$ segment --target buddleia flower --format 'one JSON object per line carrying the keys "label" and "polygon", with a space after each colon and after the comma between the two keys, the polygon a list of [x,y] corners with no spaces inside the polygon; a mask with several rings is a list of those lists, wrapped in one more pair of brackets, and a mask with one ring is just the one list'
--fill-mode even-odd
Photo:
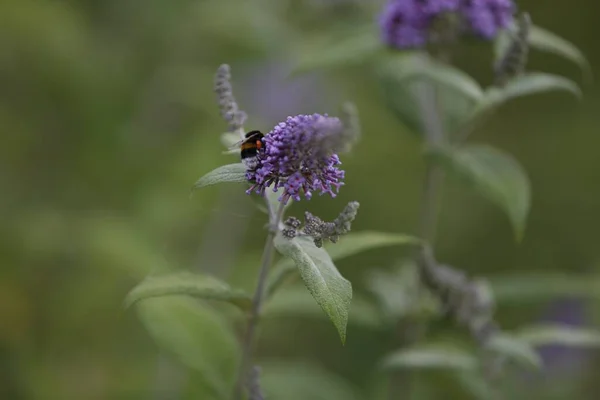
{"label": "buddleia flower", "polygon": [[269,187],[274,191],[283,190],[279,201],[286,201],[290,198],[299,201],[302,195],[307,199],[311,198],[313,193],[328,194],[334,197],[343,183],[344,171],[338,168],[341,162],[337,153],[347,147],[348,141],[352,140],[351,134],[344,127],[340,119],[319,114],[290,116],[284,121],[275,126],[263,139],[264,144],[257,156],[257,167],[247,172],[246,177],[251,184],[248,194],[253,191],[262,194]]}
{"label": "buddleia flower", "polygon": [[455,37],[456,33],[469,36],[474,36],[491,41],[500,30],[509,26],[513,19],[515,7],[511,0],[388,0],[388,1],[379,17],[379,22],[382,40],[387,46],[400,49],[411,49],[422,48],[431,42],[440,39],[440,33],[435,31],[438,26],[435,22],[444,21],[449,23],[451,29],[446,29],[442,32],[452,33],[451,37]]}

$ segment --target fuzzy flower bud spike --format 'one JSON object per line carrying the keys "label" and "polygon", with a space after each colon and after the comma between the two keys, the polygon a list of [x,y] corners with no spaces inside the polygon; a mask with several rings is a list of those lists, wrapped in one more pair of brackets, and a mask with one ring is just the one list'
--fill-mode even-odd
{"label": "fuzzy flower bud spike", "polygon": [[247,114],[239,108],[233,93],[231,82],[230,66],[226,64],[222,64],[218,69],[215,77],[214,86],[214,90],[217,96],[217,99],[221,114],[223,118],[229,125],[229,130],[232,131],[243,130],[243,126],[247,118]]}
{"label": "fuzzy flower bud spike", "polygon": [[324,240],[328,240],[335,244],[338,241],[340,236],[350,232],[351,228],[351,224],[356,217],[359,206],[359,202],[350,202],[333,222],[326,222],[309,212],[305,212],[305,221],[304,226],[301,230],[301,221],[294,217],[288,218],[284,223],[285,227],[282,232],[285,238],[291,239],[299,235],[308,236],[312,237],[316,247],[322,247]]}

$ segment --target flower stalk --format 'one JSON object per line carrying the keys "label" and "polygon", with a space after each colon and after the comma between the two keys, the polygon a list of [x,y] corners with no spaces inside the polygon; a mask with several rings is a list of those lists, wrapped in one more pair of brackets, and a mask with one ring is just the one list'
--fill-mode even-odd
{"label": "flower stalk", "polygon": [[280,201],[277,213],[270,215],[269,231],[264,248],[261,265],[257,279],[257,283],[249,316],[246,330],[242,344],[242,355],[239,373],[234,392],[233,400],[242,400],[243,389],[248,379],[248,375],[251,370],[255,341],[255,335],[262,309],[267,277],[268,272],[271,266],[275,249],[274,240],[283,217],[285,206],[285,201]]}

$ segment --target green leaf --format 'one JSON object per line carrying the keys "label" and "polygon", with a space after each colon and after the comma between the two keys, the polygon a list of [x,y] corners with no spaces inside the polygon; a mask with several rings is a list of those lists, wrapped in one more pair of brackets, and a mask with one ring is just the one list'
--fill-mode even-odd
{"label": "green leaf", "polygon": [[546,325],[540,325],[523,328],[518,331],[518,337],[532,346],[540,346],[552,344],[559,344],[568,346],[589,347],[600,347],[600,331],[592,329],[581,328],[565,325],[554,325],[548,324]]}
{"label": "green leaf", "polygon": [[193,188],[194,189],[226,182],[237,182],[235,183],[247,182],[245,174],[246,174],[246,168],[244,164],[240,163],[230,164],[219,167],[201,177],[195,184]]}
{"label": "green leaf", "polygon": [[486,348],[506,356],[524,365],[537,368],[541,367],[542,363],[541,358],[531,345],[517,336],[502,332],[492,336],[489,342],[487,343]]}
{"label": "green leaf", "polygon": [[180,295],[188,295],[201,298],[203,299],[225,301],[235,305],[246,312],[251,308],[252,301],[249,295],[239,290],[233,290],[224,282],[210,276],[195,274],[188,272],[178,272],[166,274],[156,275],[148,277],[135,287],[127,296],[125,301],[126,308],[137,302],[148,298],[165,296]]}
{"label": "green leaf", "polygon": [[331,68],[353,64],[357,64],[367,60],[371,60],[374,54],[383,49],[377,30],[370,23],[368,26],[342,30],[338,33],[326,36],[325,40],[314,39],[306,42],[310,44],[307,47],[298,49],[295,53],[298,57],[295,62],[292,74],[296,74],[320,68]]}
{"label": "green leaf", "polygon": [[508,216],[513,226],[517,240],[522,238],[530,205],[530,185],[526,174],[516,160],[511,156],[492,147],[484,145],[468,145],[458,148],[440,148],[432,149],[430,154],[449,172],[456,177],[470,184],[478,192],[501,208]]}
{"label": "green leaf", "polygon": [[502,274],[490,277],[489,282],[493,289],[495,300],[500,305],[520,305],[526,302],[531,302],[546,301],[553,298],[566,296],[568,297],[600,299],[600,276],[571,274],[555,271],[533,272],[524,272],[526,271],[513,274]]}
{"label": "green leaf", "polygon": [[240,350],[238,343],[230,328],[216,311],[186,296],[170,296],[172,297],[151,298],[137,304],[136,308],[141,321],[158,346],[172,354],[188,367],[195,369],[203,380],[203,385],[210,389],[215,398],[227,399],[230,395],[238,366]]}
{"label": "green leaf", "polygon": [[427,344],[418,346],[411,348],[399,350],[391,354],[384,359],[382,365],[383,368],[389,370],[422,368],[429,369],[447,369],[470,370],[476,370],[479,364],[479,360],[471,353],[467,351],[453,346],[434,344]]}
{"label": "green leaf", "polygon": [[483,95],[482,87],[469,75],[459,69],[447,64],[442,63],[421,55],[404,55],[394,58],[383,66],[384,70],[383,73],[391,76],[398,82],[420,78],[428,80],[454,90],[458,93],[474,101],[480,100]]}
{"label": "green leaf", "polygon": [[[321,319],[326,317],[304,286],[294,285],[276,293],[264,307],[263,318],[271,318],[295,316],[301,316]],[[349,324],[364,326],[374,328],[380,328],[383,324],[382,317],[378,307],[373,304],[365,298],[354,295],[352,299],[352,305],[349,315]]]}
{"label": "green leaf", "polygon": [[428,119],[423,113],[423,109],[434,99],[442,116],[442,120],[445,130],[452,132],[467,118],[471,115],[476,104],[482,100],[483,92],[479,84],[467,74],[451,66],[434,61],[421,55],[408,54],[395,57],[378,71],[384,96],[388,104],[400,121],[413,131],[420,133],[425,132]]}
{"label": "green leaf", "polygon": [[400,318],[426,318],[439,314],[439,301],[428,291],[422,290],[418,268],[415,262],[411,261],[403,261],[398,267],[390,271],[384,270],[375,270],[369,273],[366,284],[368,289],[376,296],[383,311],[391,320],[396,321]]}
{"label": "green leaf", "polygon": [[[333,261],[352,256],[361,252],[381,247],[400,245],[417,245],[421,242],[418,238],[404,234],[388,233],[372,231],[366,231],[362,232],[350,233],[341,237],[338,243],[324,245],[330,257]],[[277,263],[268,279],[267,292],[271,295],[296,270],[294,261],[288,258],[285,258]]]}
{"label": "green leaf", "polygon": [[352,285],[340,274],[327,253],[323,248],[317,248],[310,239],[299,237],[290,240],[282,237],[280,233],[275,239],[275,246],[282,255],[289,257],[294,261],[306,286],[313,297],[338,330],[342,343],[346,341],[346,329],[352,294]]}
{"label": "green leaf", "polygon": [[592,74],[589,62],[583,54],[574,44],[555,34],[543,28],[535,25],[531,27],[529,37],[529,43],[532,48],[543,51],[553,53],[571,61],[578,65],[582,70],[584,74],[584,79],[590,83],[592,79]]}
{"label": "green leaf", "polygon": [[304,362],[295,362],[268,361],[260,363],[262,372],[260,381],[265,393],[265,398],[275,400],[279,399],[292,400],[360,400],[359,391],[350,382],[320,366]]}
{"label": "green leaf", "polygon": [[511,80],[504,86],[500,88],[496,87],[491,87],[487,89],[481,99],[468,117],[466,121],[471,121],[482,118],[492,112],[504,103],[516,98],[525,96],[554,91],[565,91],[570,93],[579,99],[582,97],[581,91],[575,82],[561,76],[536,72],[531,72],[519,76]]}

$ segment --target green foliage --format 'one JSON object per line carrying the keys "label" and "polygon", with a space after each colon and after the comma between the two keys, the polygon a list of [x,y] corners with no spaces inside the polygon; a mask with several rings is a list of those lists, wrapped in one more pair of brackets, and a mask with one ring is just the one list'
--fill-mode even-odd
{"label": "green foliage", "polygon": [[[265,306],[263,312],[263,317],[267,318],[288,317],[306,317],[318,319],[323,319],[325,315],[315,302],[304,286],[293,285],[285,288],[285,290],[278,291],[269,301]],[[375,329],[379,329],[385,326],[383,318],[379,309],[373,302],[363,296],[354,293],[352,299],[352,304],[349,315],[348,324],[367,327]]]}
{"label": "green foliage", "polygon": [[250,295],[238,290],[232,290],[229,285],[211,276],[196,274],[189,272],[178,272],[151,276],[145,279],[133,289],[130,291],[125,300],[126,308],[135,303],[149,298],[166,296],[181,295],[187,295],[208,300],[215,300],[228,302],[238,307],[244,311],[248,311],[251,307],[252,301]]}
{"label": "green foliage", "polygon": [[[400,245],[416,245],[420,243],[419,239],[415,237],[403,234],[389,233],[370,231],[363,232],[352,232],[343,236],[337,244],[326,244],[325,248],[333,261],[338,260],[355,255],[361,252],[381,247]],[[283,284],[289,276],[293,274],[296,270],[294,262],[290,258],[285,258],[276,264],[268,280],[268,286],[267,293],[271,294],[275,292],[279,286]]]}
{"label": "green foliage", "polygon": [[321,248],[317,248],[311,240],[307,238],[299,237],[289,240],[278,234],[275,239],[275,245],[278,251],[285,256],[291,258],[295,264],[306,286],[315,300],[330,319],[338,331],[342,342],[345,343],[346,337],[346,329],[352,296],[352,285],[338,271],[333,262],[325,250]]}
{"label": "green foliage", "polygon": [[557,344],[575,347],[586,347],[595,348],[600,347],[600,331],[596,330],[576,327],[566,325],[546,324],[542,325],[529,326],[520,328],[518,332],[518,337],[532,346],[540,346],[552,344]]}
{"label": "green foliage", "polygon": [[427,291],[422,288],[418,271],[417,266],[414,262],[406,262],[391,271],[376,270],[371,272],[368,277],[367,284],[368,289],[377,297],[378,303],[385,315],[394,322],[402,318],[411,318],[415,319],[422,318],[428,318],[439,313],[439,302]]}
{"label": "green foliage", "polygon": [[266,398],[271,399],[300,400],[357,400],[361,399],[356,390],[347,380],[317,365],[306,363],[289,363],[278,361],[261,362],[263,374],[261,380]]}
{"label": "green foliage", "polygon": [[588,61],[584,55],[574,44],[555,34],[541,27],[535,25],[531,27],[529,38],[529,43],[532,48],[539,50],[553,53],[563,57],[577,64],[582,70],[587,81],[591,81],[592,77],[591,69]]}
{"label": "green foliage", "polygon": [[491,340],[486,344],[486,348],[505,356],[525,366],[538,368],[542,366],[542,361],[540,357],[529,343],[516,335],[501,332],[492,336]]}
{"label": "green foliage", "polygon": [[464,120],[469,116],[476,104],[482,100],[483,93],[481,88],[475,80],[463,72],[449,65],[436,62],[427,57],[411,54],[395,56],[384,64],[378,71],[384,97],[388,105],[399,120],[415,133],[423,134],[427,129],[428,116],[422,115],[422,108],[424,104],[433,105],[440,114],[444,127],[451,132],[457,129]]}
{"label": "green foliage", "polygon": [[171,296],[169,297],[151,298],[138,303],[136,307],[141,320],[147,330],[159,346],[176,357],[185,365],[199,372],[199,376],[203,379],[203,385],[209,390],[211,395],[223,400],[228,399],[237,368],[240,351],[238,343],[230,328],[216,311],[186,296]]}
{"label": "green foliage", "polygon": [[471,185],[474,189],[503,210],[508,216],[513,226],[517,240],[522,238],[530,205],[530,185],[526,174],[516,160],[511,156],[492,147],[484,145],[467,145],[460,147],[448,147],[431,149],[430,153],[431,157],[453,176]]}
{"label": "green foliage", "polygon": [[492,87],[487,90],[470,117],[471,119],[487,113],[510,100],[525,96],[554,91],[565,91],[570,93],[580,99],[582,93],[576,83],[566,78],[555,75],[543,73],[527,73],[515,78],[502,88]]}
{"label": "green foliage", "polygon": [[412,348],[402,349],[392,353],[385,358],[382,363],[382,367],[387,370],[424,368],[429,369],[445,369],[474,370],[479,366],[478,361],[472,352],[458,347],[445,344],[424,344]]}
{"label": "green foliage", "polygon": [[206,174],[199,178],[194,185],[194,189],[196,189],[220,183],[231,182],[239,183],[243,182],[247,182],[246,175],[246,168],[244,164],[240,163],[230,164],[221,166]]}

